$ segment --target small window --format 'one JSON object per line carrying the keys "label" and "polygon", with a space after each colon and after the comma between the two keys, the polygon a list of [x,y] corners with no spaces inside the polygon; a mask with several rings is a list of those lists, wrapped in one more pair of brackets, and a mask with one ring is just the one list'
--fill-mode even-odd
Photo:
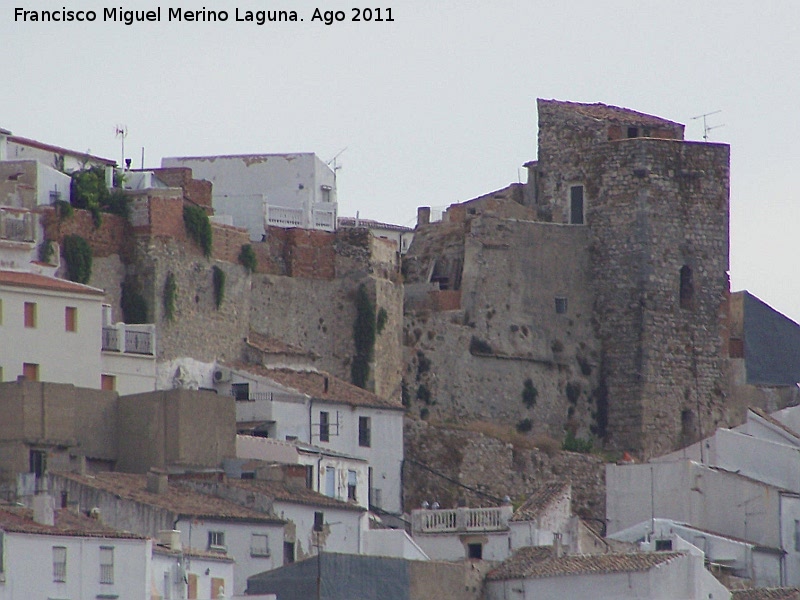
{"label": "small window", "polygon": [[672,540],[669,539],[665,540],[655,540],[655,551],[672,551]]}
{"label": "small window", "polygon": [[570,187],[570,205],[569,224],[580,225],[584,224],[584,185],[574,185]]}
{"label": "small window", "polygon": [[314,489],[314,469],[313,465],[305,465],[305,481],[307,489]]}
{"label": "small window", "polygon": [[627,130],[627,137],[630,138],[634,138],[639,137],[639,131],[637,127],[628,127]]}
{"label": "small window", "polygon": [[36,328],[37,324],[37,307],[36,303],[28,302],[24,302],[24,328]]}
{"label": "small window", "polygon": [[347,494],[348,500],[357,501],[357,475],[355,471],[349,469],[348,473]]}
{"label": "small window", "polygon": [[65,307],[65,331],[70,332],[77,332],[77,307],[69,307]]}
{"label": "small window", "polygon": [[478,543],[469,543],[467,546],[467,553],[469,559],[482,560],[482,544]]}
{"label": "small window", "polygon": [[359,417],[359,446],[364,447],[371,447],[371,423],[370,417]]}
{"label": "small window", "polygon": [[335,467],[329,466],[325,470],[325,495],[329,497],[336,497],[336,471]]}
{"label": "small window", "polygon": [[114,584],[114,547],[101,546],[100,549],[100,584]]}
{"label": "small window", "polygon": [[105,374],[101,374],[101,390],[108,391],[116,391],[116,376],[112,375]]}
{"label": "small window", "polygon": [[268,539],[268,535],[264,534],[254,534],[251,535],[251,548],[250,552],[252,557],[269,557],[270,553]]}
{"label": "small window", "polygon": [[283,548],[283,552],[284,556],[283,560],[283,564],[287,565],[295,562],[295,547],[294,542],[290,542],[284,541]]}
{"label": "small window", "polygon": [[321,410],[320,415],[320,425],[319,438],[321,442],[328,442],[330,438],[330,424],[329,413]]}
{"label": "small window", "polygon": [[693,299],[694,289],[692,268],[685,264],[680,270],[680,309],[691,309],[693,306]]}
{"label": "small window", "polygon": [[46,473],[47,455],[44,450],[30,450],[29,455],[29,472],[35,474],[37,478],[41,477]]}
{"label": "small window", "polygon": [[729,358],[744,358],[744,343],[743,339],[739,338],[735,338],[731,337],[733,338],[729,338]]}
{"label": "small window", "polygon": [[249,390],[249,383],[233,383],[231,386],[231,393],[237,401],[248,401],[250,397]]}
{"label": "small window", "polygon": [[555,310],[557,314],[566,314],[568,307],[568,299],[565,297],[555,297]]}
{"label": "small window", "polygon": [[66,547],[60,546],[52,546],[53,572],[53,582],[66,582],[67,552]]}
{"label": "small window", "polygon": [[313,532],[322,532],[324,527],[324,512],[314,512],[314,519]]}
{"label": "small window", "polygon": [[227,549],[225,545],[225,536],[224,532],[220,531],[208,531],[208,549],[215,551],[226,551]]}
{"label": "small window", "polygon": [[327,203],[331,202],[331,193],[332,187],[325,185],[321,185],[321,200],[323,203]]}

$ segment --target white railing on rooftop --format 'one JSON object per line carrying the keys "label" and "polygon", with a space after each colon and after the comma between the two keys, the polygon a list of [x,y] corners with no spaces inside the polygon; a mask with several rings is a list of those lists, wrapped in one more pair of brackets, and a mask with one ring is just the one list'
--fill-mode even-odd
{"label": "white railing on rooftop", "polygon": [[430,510],[424,509],[412,511],[412,529],[416,533],[480,532],[491,531],[504,531],[508,529],[508,522],[512,514],[512,506],[502,506],[500,507],[477,508],[437,509]]}
{"label": "white railing on rooftop", "polygon": [[267,224],[272,226],[285,227],[303,227],[303,210],[283,207],[273,206],[269,205],[267,209]]}
{"label": "white railing on rooftop", "polygon": [[155,339],[155,326],[151,324],[133,325],[122,323],[111,324],[102,327],[102,344],[101,349],[105,351],[154,356],[156,352]]}

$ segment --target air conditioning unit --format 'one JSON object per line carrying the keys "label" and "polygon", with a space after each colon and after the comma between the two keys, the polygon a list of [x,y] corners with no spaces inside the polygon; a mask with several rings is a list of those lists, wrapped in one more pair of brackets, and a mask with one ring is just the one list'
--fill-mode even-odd
{"label": "air conditioning unit", "polygon": [[219,367],[214,370],[213,377],[215,383],[229,382],[231,379],[231,370],[223,367]]}

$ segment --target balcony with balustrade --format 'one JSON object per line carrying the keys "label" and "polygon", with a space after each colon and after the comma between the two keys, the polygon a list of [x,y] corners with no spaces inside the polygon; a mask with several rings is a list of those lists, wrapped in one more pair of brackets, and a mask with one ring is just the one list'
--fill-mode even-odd
{"label": "balcony with balustrade", "polygon": [[103,325],[102,332],[102,351],[151,356],[155,356],[156,351],[155,338],[155,325],[151,324],[139,325],[133,325],[122,323]]}
{"label": "balcony with balustrade", "polygon": [[500,532],[509,530],[509,521],[513,513],[511,504],[498,507],[476,508],[461,507],[454,509],[421,509],[412,511],[412,534],[465,533]]}

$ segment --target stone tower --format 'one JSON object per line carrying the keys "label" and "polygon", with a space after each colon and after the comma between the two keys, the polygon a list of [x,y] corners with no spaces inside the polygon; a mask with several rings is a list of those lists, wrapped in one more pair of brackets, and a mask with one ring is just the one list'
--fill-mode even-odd
{"label": "stone tower", "polygon": [[598,431],[613,447],[632,450],[645,457],[656,456],[709,433],[725,418],[726,383],[723,350],[723,326],[728,297],[729,149],[727,145],[684,141],[682,124],[608,105],[539,100],[539,161],[529,163],[529,182],[525,200],[543,221],[585,226],[589,229],[594,329],[601,348],[601,396],[598,400]]}

